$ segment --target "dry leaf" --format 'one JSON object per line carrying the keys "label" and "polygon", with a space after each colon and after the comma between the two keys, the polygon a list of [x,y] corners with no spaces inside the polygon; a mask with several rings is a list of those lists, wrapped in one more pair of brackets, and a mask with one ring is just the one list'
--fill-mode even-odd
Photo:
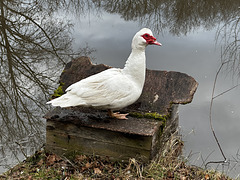
{"label": "dry leaf", "polygon": [[87,159],[86,155],[77,155],[75,159],[78,163],[79,162],[83,161]]}
{"label": "dry leaf", "polygon": [[50,155],[47,157],[47,164],[49,165],[53,165],[56,161],[60,161],[62,159],[60,157],[54,154]]}
{"label": "dry leaf", "polygon": [[47,158],[47,164],[52,165],[53,165],[56,159],[55,155],[49,155]]}
{"label": "dry leaf", "polygon": [[206,173],[205,178],[206,180],[210,179],[210,176],[207,174]]}
{"label": "dry leaf", "polygon": [[88,162],[85,164],[86,169],[87,168],[91,168],[92,166],[92,164]]}
{"label": "dry leaf", "polygon": [[174,173],[173,172],[169,170],[167,173],[167,177],[170,178],[174,178]]}
{"label": "dry leaf", "polygon": [[188,178],[186,176],[182,176],[181,175],[180,180],[186,180]]}
{"label": "dry leaf", "polygon": [[100,169],[98,168],[94,168],[94,173],[99,175],[100,174],[102,173]]}

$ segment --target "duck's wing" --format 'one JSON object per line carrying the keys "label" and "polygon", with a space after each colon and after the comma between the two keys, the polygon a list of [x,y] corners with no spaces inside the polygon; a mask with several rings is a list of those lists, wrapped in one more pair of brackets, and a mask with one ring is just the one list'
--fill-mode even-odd
{"label": "duck's wing", "polygon": [[97,74],[89,77],[71,85],[66,90],[67,93],[60,97],[49,102],[54,106],[68,107],[71,106],[89,106],[106,108],[110,108],[112,104],[119,100],[121,100],[128,96],[131,92],[131,83],[127,79],[122,73],[121,69],[112,68]]}

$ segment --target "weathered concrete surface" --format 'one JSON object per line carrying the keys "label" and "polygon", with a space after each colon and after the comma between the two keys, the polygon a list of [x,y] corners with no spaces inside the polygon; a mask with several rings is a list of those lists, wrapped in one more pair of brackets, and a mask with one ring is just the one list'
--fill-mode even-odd
{"label": "weathered concrete surface", "polygon": [[[56,108],[45,115],[47,122],[47,134],[46,149],[54,152],[60,155],[65,155],[73,153],[94,154],[102,156],[108,156],[113,159],[128,160],[129,157],[139,158],[144,161],[156,158],[161,151],[171,134],[175,132],[178,126],[178,103],[183,104],[190,103],[196,90],[198,83],[191,77],[183,73],[175,72],[159,71],[147,70],[145,83],[142,95],[137,102],[119,111],[122,112],[134,112],[135,115],[153,112],[163,115],[163,119],[159,120],[150,118],[139,118],[136,116],[128,116],[129,120],[122,120],[112,119],[108,117],[106,111],[98,110],[91,108],[78,107],[62,108]],[[63,84],[62,89],[64,90],[70,85],[84,78],[102,71],[111,67],[102,64],[98,65],[93,65],[88,57],[80,57],[67,64],[60,78],[60,83]]]}

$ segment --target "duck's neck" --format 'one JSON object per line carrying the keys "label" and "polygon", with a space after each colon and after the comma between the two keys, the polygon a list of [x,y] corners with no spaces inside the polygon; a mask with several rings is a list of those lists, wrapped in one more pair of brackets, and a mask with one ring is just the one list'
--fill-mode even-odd
{"label": "duck's neck", "polygon": [[126,62],[125,66],[123,70],[124,73],[135,82],[136,82],[139,87],[142,88],[144,84],[145,80],[146,62],[145,52],[145,48],[140,50],[138,49],[132,49],[132,51]]}

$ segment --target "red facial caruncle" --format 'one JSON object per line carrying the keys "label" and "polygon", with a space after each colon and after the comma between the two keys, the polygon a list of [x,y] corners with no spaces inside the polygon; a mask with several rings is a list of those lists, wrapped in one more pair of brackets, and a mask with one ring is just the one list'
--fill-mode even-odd
{"label": "red facial caruncle", "polygon": [[161,46],[162,44],[158,42],[157,42],[155,37],[150,35],[151,34],[146,33],[141,36],[146,40],[146,43],[152,45],[156,45]]}

